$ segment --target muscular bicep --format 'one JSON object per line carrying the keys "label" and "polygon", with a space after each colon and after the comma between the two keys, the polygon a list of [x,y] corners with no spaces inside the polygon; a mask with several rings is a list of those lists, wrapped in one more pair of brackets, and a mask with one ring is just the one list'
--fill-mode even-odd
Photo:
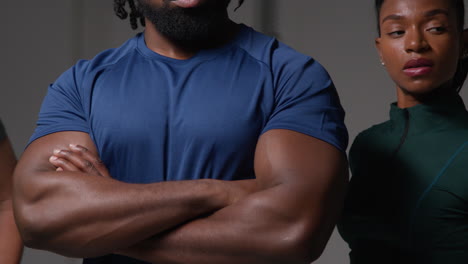
{"label": "muscular bicep", "polygon": [[[266,188],[270,186],[276,186],[269,199],[278,215],[287,215],[292,222],[297,222],[304,234],[309,234],[316,241],[326,241],[341,211],[346,186],[348,179],[346,156],[333,146],[321,140],[296,132],[288,130],[270,130],[260,138],[257,149],[255,163],[255,168],[258,182]],[[324,237],[317,240],[317,236]]]}
{"label": "muscular bicep", "polygon": [[332,181],[347,182],[346,161],[345,155],[332,145],[318,139],[294,131],[277,129],[268,131],[260,137],[256,151],[255,162],[255,172],[259,183],[265,187],[272,186],[279,184],[286,184],[298,187],[302,186],[306,189],[319,191],[327,189]]}

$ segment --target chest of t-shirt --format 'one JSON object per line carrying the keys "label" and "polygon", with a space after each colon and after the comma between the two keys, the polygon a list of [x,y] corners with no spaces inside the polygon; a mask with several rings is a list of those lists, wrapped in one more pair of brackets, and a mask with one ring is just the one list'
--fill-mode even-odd
{"label": "chest of t-shirt", "polygon": [[167,180],[178,180],[204,178],[233,179],[253,177],[253,159],[256,143],[274,106],[272,83],[265,75],[260,73],[261,69],[256,65],[237,67],[233,65],[211,65],[203,64],[189,69],[179,68],[159,63],[150,63],[145,67],[139,67],[140,71],[130,75],[128,70],[117,69],[103,73],[95,80],[90,103],[89,119],[93,138],[101,153],[101,157],[106,164],[120,164],[113,174],[124,181],[136,166],[151,171],[157,171],[157,177],[152,176],[128,177],[131,181],[141,182]]}

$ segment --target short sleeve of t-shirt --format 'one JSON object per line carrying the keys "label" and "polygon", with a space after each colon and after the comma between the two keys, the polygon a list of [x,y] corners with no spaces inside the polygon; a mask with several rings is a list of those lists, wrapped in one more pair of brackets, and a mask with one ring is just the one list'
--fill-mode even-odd
{"label": "short sleeve of t-shirt", "polygon": [[6,134],[5,129],[1,120],[0,121],[0,141],[2,141],[6,138]]}
{"label": "short sleeve of t-shirt", "polygon": [[[276,75],[280,76],[276,81],[275,108],[267,124],[264,128],[263,132],[273,129],[287,129],[306,134],[324,141],[336,147],[343,152],[345,152],[348,144],[348,134],[344,122],[344,111],[341,106],[339,98],[333,83],[325,69],[316,61],[309,57],[304,58],[303,62],[294,61],[279,69],[275,69]],[[288,65],[295,65],[293,68]]]}
{"label": "short sleeve of t-shirt", "polygon": [[39,138],[56,132],[69,131],[77,131],[89,133],[89,127],[84,110],[82,96],[81,98],[79,80],[77,77],[79,74],[84,62],[80,62],[60,76],[57,81],[49,86],[48,91],[43,101],[40,111],[36,129],[29,142],[31,142]]}

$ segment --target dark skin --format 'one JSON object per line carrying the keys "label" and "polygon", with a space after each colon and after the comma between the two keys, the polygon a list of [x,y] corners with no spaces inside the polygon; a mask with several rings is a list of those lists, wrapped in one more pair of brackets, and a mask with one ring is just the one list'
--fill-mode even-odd
{"label": "dark skin", "polygon": [[[53,251],[63,255],[75,257],[86,257],[104,255],[133,245],[156,234],[163,232],[185,222],[233,203],[251,191],[254,185],[250,181],[228,183],[214,180],[202,180],[186,182],[169,182],[141,185],[123,183],[112,179],[108,173],[101,170],[100,176],[78,171],[55,171],[61,160],[50,159],[52,154],[68,155],[68,151],[56,152],[68,148],[71,142],[84,147],[93,155],[97,155],[96,147],[88,134],[80,132],[59,132],[41,138],[35,141],[26,149],[15,170],[14,207],[18,225],[26,246]],[[102,164],[93,160],[95,168]]]}
{"label": "dark skin", "polygon": [[[345,159],[339,151],[323,141],[290,130],[272,130],[261,136],[257,148],[255,160],[255,167],[258,189],[237,202],[218,211],[207,217],[196,219],[164,234],[159,234],[125,249],[118,250],[117,253],[155,263],[309,263],[319,257],[332,231],[340,210],[347,179],[347,172]],[[92,175],[106,175],[106,169],[98,162],[94,162],[99,158],[84,149],[76,151],[71,150],[54,154],[55,160],[51,160],[58,170],[71,171],[80,171]],[[98,166],[88,166],[95,163]]]}
{"label": "dark skin", "polygon": [[12,202],[12,177],[14,168],[16,164],[16,159],[11,145],[9,139],[5,139],[0,142],[0,218],[0,263],[11,264],[15,264],[20,262],[22,250],[23,246],[15,222],[13,215]]}
{"label": "dark skin", "polygon": [[[376,40],[376,46],[390,76],[397,86],[398,107],[403,108],[411,107],[424,102],[428,97],[439,96],[448,90],[457,68],[457,64],[462,55],[468,35],[465,30],[462,34],[457,25],[456,11],[450,2],[445,0],[419,0],[415,1],[399,0],[386,0],[382,6],[379,23],[382,34]],[[430,73],[417,76],[409,76],[403,72],[405,64],[412,59],[419,59],[421,58],[431,60],[433,65]]]}
{"label": "dark skin", "polygon": [[[259,138],[255,156],[255,180],[237,181],[199,180],[180,182],[166,182],[150,184],[129,184],[113,180],[104,165],[99,160],[96,148],[88,134],[77,132],[61,132],[49,135],[34,141],[26,150],[18,165],[15,175],[15,210],[22,235],[28,245],[75,257],[86,257],[117,253],[150,262],[161,263],[309,263],[319,257],[331,234],[341,210],[347,179],[347,165],[345,155],[333,146],[315,138],[289,130],[270,130]],[[164,56],[181,59],[193,56],[195,51],[176,45],[159,33],[155,27],[150,25],[145,32],[145,39],[148,47]],[[225,33],[219,39],[227,41],[235,34],[237,26],[228,20]],[[153,5],[162,4],[162,0],[152,0]]]}

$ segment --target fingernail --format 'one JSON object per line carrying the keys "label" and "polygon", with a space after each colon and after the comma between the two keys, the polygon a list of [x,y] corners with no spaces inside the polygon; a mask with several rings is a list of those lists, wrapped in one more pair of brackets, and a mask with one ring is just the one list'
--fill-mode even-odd
{"label": "fingernail", "polygon": [[59,154],[61,150],[57,149],[56,149],[52,152],[55,154]]}
{"label": "fingernail", "polygon": [[76,150],[80,150],[79,149],[76,144],[69,144],[69,147]]}
{"label": "fingernail", "polygon": [[55,156],[51,156],[50,159],[52,161],[56,161],[58,158]]}

